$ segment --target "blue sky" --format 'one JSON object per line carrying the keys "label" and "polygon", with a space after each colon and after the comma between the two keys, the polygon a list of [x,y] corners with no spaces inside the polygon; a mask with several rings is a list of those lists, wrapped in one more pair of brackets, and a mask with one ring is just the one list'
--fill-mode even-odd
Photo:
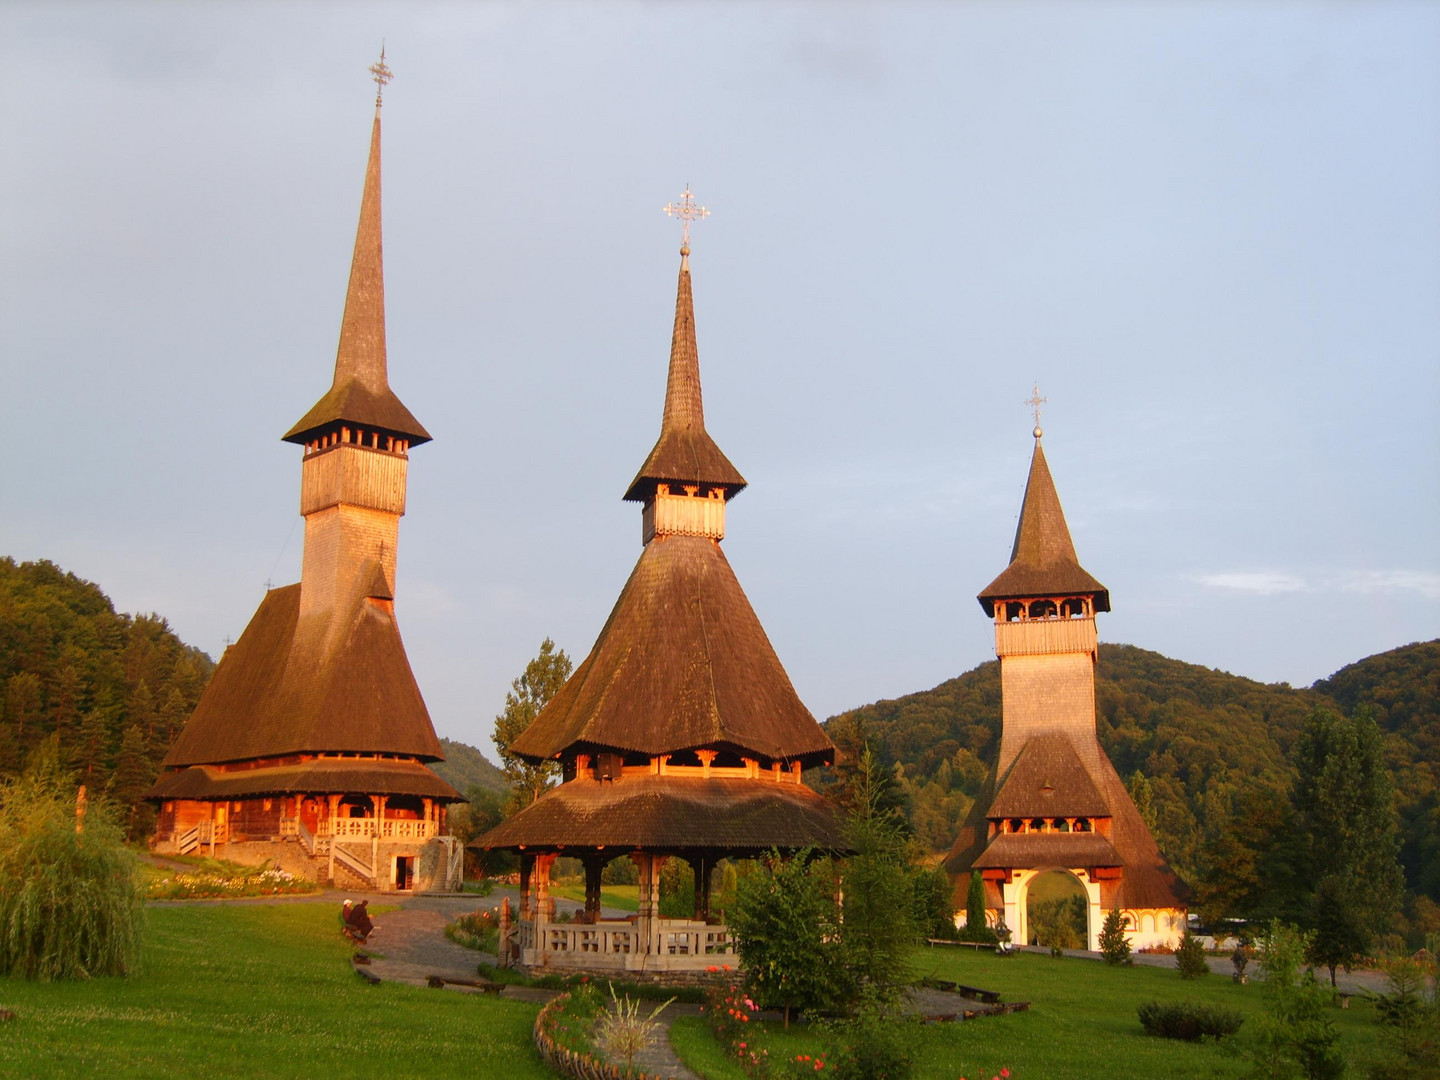
{"label": "blue sky", "polygon": [[714,216],[696,227],[692,262],[708,427],[752,485],[731,505],[725,549],[802,697],[817,715],[931,686],[990,657],[991,629],[973,597],[1006,563],[1031,447],[1027,395],[1040,382],[1047,452],[1082,561],[1113,593],[1100,636],[1264,680],[1306,684],[1361,656],[1440,634],[1440,6],[1429,4],[944,4],[10,5],[0,8],[6,50],[0,150],[0,553],[52,560],[102,585],[122,610],[161,611],[185,639],[214,653],[243,630],[266,585],[299,577],[298,452],[278,438],[329,386],[363,174],[373,89],[366,72],[384,38],[395,76],[385,104],[385,244],[392,385],[437,439],[413,453],[396,603],[411,659],[440,733],[484,746],[508,684],[548,634],[578,660],[587,651],[640,550],[639,510],[619,498],[658,430],[677,269],[678,227],[659,211],[689,183]]}

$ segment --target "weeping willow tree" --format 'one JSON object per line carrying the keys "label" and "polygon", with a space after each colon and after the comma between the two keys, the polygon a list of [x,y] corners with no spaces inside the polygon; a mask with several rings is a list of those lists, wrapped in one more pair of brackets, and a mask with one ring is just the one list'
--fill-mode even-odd
{"label": "weeping willow tree", "polygon": [[0,975],[12,974],[43,981],[125,974],[133,969],[138,951],[142,913],[135,858],[123,845],[123,833],[110,807],[93,800],[77,818],[77,785],[61,766],[57,743],[53,738],[37,747],[24,774],[0,783]]}

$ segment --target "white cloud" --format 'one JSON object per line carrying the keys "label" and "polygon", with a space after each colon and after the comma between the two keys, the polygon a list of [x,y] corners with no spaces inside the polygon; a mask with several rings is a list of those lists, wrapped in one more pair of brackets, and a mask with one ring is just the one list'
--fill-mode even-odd
{"label": "white cloud", "polygon": [[1416,593],[1427,599],[1440,600],[1440,573],[1411,570],[1390,570],[1386,571],[1354,571],[1341,575],[1338,584],[1345,591],[1365,594],[1384,593]]}
{"label": "white cloud", "polygon": [[1191,580],[1208,587],[1268,596],[1295,592],[1340,591],[1365,595],[1415,593],[1426,599],[1440,599],[1440,573],[1418,570],[1395,569],[1391,570],[1349,570],[1312,573],[1307,577],[1280,571],[1228,571],[1193,575]]}
{"label": "white cloud", "polygon": [[1308,585],[1304,579],[1293,574],[1271,571],[1230,571],[1211,574],[1196,575],[1193,579],[1206,586],[1263,595],[1272,595],[1308,591]]}

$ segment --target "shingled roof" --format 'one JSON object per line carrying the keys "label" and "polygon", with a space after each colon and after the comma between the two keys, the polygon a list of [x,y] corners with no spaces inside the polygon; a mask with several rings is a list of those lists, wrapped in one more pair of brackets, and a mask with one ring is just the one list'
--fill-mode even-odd
{"label": "shingled roof", "polygon": [[163,773],[146,797],[153,799],[223,800],[254,796],[294,794],[375,793],[429,797],[444,802],[464,801],[459,792],[424,765],[414,761],[324,758],[291,764],[240,770],[223,770],[213,766],[195,766]]}
{"label": "shingled roof", "polygon": [[658,483],[689,484],[724,487],[727,501],[746,486],[746,482],[705,429],[688,252],[683,250],[665,401],[660,436],[623,497],[627,501],[643,501],[653,493]]}
{"label": "shingled roof", "polygon": [[588,657],[510,749],[533,762],[602,748],[654,756],[702,747],[731,748],[767,759],[800,760],[807,766],[833,761],[834,745],[798,696],[719,545],[707,537],[659,536],[648,543]]}
{"label": "shingled roof", "polygon": [[831,802],[804,785],[764,780],[649,776],[626,776],[612,782],[578,778],[561,785],[469,845],[476,849],[517,848],[580,848],[589,847],[665,849],[718,848],[734,853],[762,851],[772,847],[790,851],[811,846],[838,851],[844,848],[841,826]]}
{"label": "shingled roof", "polygon": [[375,115],[360,214],[332,387],[282,438],[286,441],[302,444],[332,424],[345,421],[362,428],[373,428],[407,438],[415,445],[432,438],[388,386],[381,223],[380,116],[378,108]]}
{"label": "shingled roof", "polygon": [[1110,611],[1108,590],[1080,566],[1042,447],[1037,437],[1009,566],[979,594],[978,600],[988,615],[993,615],[996,602],[1008,599],[1065,596],[1093,595],[1096,611]]}
{"label": "shingled roof", "polygon": [[275,757],[302,752],[387,753],[440,761],[444,756],[408,662],[390,604],[373,594],[390,591],[373,563],[366,563],[359,571],[349,600],[300,620],[300,584],[270,590],[239,640],[225,652],[188,723],[164,760],[167,768]]}
{"label": "shingled roof", "polygon": [[[1092,756],[1090,765],[1065,735],[1047,732],[1026,742],[996,795],[994,780],[987,780],[944,863],[948,872],[961,875],[973,868],[1032,868],[1118,866],[1124,869],[1120,881],[1102,881],[1102,902],[1105,907],[1140,908],[1167,908],[1185,904],[1190,892],[1165,861],[1124,784],[1103,750]],[[1111,829],[1107,838],[1095,833],[1004,833],[988,837],[988,821],[991,817],[1072,816],[1109,817]],[[1016,812],[1019,806],[1034,805],[1033,777],[1045,773],[1067,777],[1055,789],[1078,799],[1076,805],[1089,805],[1092,798],[1098,808],[1085,812],[1057,808],[1051,811]]]}
{"label": "shingled roof", "polygon": [[1058,731],[1038,734],[1026,742],[1012,764],[987,814],[988,818],[1077,817],[1109,817],[1107,804],[1091,779],[1083,761],[1068,737]]}

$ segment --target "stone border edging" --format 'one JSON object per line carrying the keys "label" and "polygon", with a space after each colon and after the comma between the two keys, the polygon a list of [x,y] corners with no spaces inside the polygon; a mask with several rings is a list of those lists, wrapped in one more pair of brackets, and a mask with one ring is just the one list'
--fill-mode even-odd
{"label": "stone border edging", "polygon": [[574,1080],[666,1080],[660,1076],[641,1072],[627,1073],[619,1067],[561,1046],[549,1033],[548,1025],[553,1013],[565,1004],[571,995],[567,992],[553,999],[542,1008],[537,1016],[534,1028],[534,1042],[542,1059],[559,1073]]}

